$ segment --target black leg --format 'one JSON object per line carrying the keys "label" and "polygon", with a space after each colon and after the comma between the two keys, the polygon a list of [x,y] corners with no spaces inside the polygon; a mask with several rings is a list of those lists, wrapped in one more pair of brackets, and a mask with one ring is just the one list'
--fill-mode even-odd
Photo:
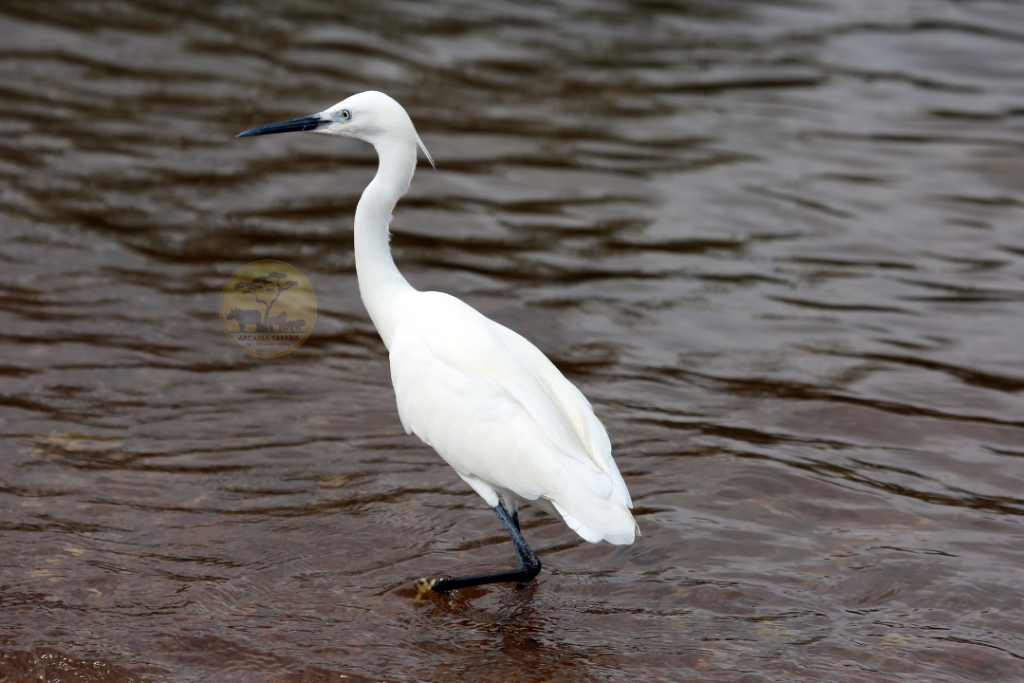
{"label": "black leg", "polygon": [[541,571],[541,561],[528,545],[520,532],[517,512],[510,516],[500,502],[496,507],[492,508],[512,538],[519,569],[476,576],[434,579],[433,580],[421,579],[416,584],[423,590],[432,590],[443,593],[467,587],[500,582],[517,582],[518,588],[522,588]]}

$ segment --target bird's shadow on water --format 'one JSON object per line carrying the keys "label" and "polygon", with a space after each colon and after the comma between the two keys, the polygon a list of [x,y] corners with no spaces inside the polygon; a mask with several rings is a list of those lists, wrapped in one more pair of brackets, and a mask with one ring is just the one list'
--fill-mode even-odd
{"label": "bird's shadow on water", "polygon": [[[413,588],[397,590],[396,594],[402,597],[414,599],[418,608],[426,608],[425,616],[432,619],[455,615],[469,618],[478,625],[489,624],[498,630],[510,628],[514,630],[520,626],[523,619],[533,611],[533,600],[539,588],[538,581],[531,581],[523,589],[515,588],[513,584],[495,584],[483,587],[477,586],[465,588],[445,594],[432,591],[420,592]],[[496,610],[492,607],[477,607],[473,601],[484,600],[496,592],[501,594],[501,604]],[[506,585],[510,588],[506,589],[500,587]]]}
{"label": "bird's shadow on water", "polygon": [[[594,643],[580,637],[574,611],[561,609],[554,604],[556,583],[544,579],[531,582],[521,591],[511,583],[469,588],[454,592],[451,599],[439,594],[427,595],[411,602],[416,616],[408,622],[410,639],[419,651],[429,652],[432,669],[438,680],[465,679],[467,672],[472,672],[474,681],[522,681],[526,683],[558,681],[630,680],[617,675],[631,663],[630,656],[617,650],[614,638],[598,638]],[[416,597],[415,590],[398,591],[409,597]]]}
{"label": "bird's shadow on water", "polygon": [[[442,668],[449,665],[485,667],[494,677],[485,680],[504,680],[514,674],[518,680],[579,680],[579,663],[591,661],[593,654],[587,648],[560,642],[559,638],[552,638],[552,624],[543,607],[542,592],[544,588],[541,582],[532,581],[522,590],[511,583],[461,589],[446,596],[438,593],[420,594],[414,609],[430,628],[418,628],[418,642],[435,655],[434,664]],[[401,590],[397,594],[417,598],[416,590]]]}
{"label": "bird's shadow on water", "polygon": [[[482,635],[493,643],[497,651],[522,649],[524,645],[537,656],[544,648],[542,642],[545,630],[544,620],[535,611],[535,599],[541,587],[537,581],[531,581],[524,589],[517,589],[514,584],[497,584],[481,587],[472,587],[454,591],[447,595],[436,593],[418,594],[412,590],[399,592],[398,594],[416,598],[415,603],[418,613],[440,631],[449,631],[467,636],[476,633],[470,640],[475,640]],[[556,653],[549,653],[555,660],[559,659]]]}

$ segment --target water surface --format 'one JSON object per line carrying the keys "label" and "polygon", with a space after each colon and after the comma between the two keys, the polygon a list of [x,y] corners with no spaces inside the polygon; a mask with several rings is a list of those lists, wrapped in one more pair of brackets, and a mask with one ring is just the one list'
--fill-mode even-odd
{"label": "water surface", "polygon": [[[1015,681],[1023,678],[1024,499],[1024,8],[1016,2],[891,1],[743,2],[568,0],[546,3],[47,1],[8,0],[0,9],[0,334],[0,679],[14,681],[850,681]],[[315,112],[366,88],[387,91],[407,107],[439,168],[421,168],[393,223],[395,258],[415,287],[450,292],[535,341],[589,397],[608,429],[644,535],[632,546],[589,545],[539,511],[523,510],[525,533],[546,568],[524,593],[507,584],[464,591],[453,602],[416,599],[415,578],[512,567],[511,545],[491,512],[432,451],[400,428],[384,349],[358,299],[350,233],[355,202],[376,167],[370,146],[305,134],[234,140],[246,127]],[[251,358],[230,343],[216,317],[221,288],[234,270],[263,257],[288,261],[310,278],[320,307],[314,335],[296,352],[278,359]]]}

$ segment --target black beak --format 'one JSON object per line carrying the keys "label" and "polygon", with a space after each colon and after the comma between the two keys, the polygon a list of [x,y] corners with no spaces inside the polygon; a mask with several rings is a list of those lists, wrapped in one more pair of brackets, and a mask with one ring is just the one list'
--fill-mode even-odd
{"label": "black beak", "polygon": [[266,135],[293,132],[304,132],[313,131],[321,126],[330,123],[324,120],[317,114],[312,115],[259,126],[245,131],[235,136],[238,137],[244,137]]}

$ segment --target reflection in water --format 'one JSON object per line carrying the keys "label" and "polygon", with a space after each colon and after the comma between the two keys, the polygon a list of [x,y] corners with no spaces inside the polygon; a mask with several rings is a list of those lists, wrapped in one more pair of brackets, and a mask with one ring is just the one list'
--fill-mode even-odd
{"label": "reflection in water", "polygon": [[[162,0],[82,3],[10,1],[0,11],[0,242],[4,352],[0,362],[0,678],[111,681],[529,680],[934,681],[1019,680],[1024,672],[1019,621],[1024,438],[1022,176],[1023,10],[1011,2],[618,3],[575,0],[552,4],[214,2],[187,8]],[[307,135],[239,145],[237,130],[314,111],[371,87],[389,92],[409,109],[439,169],[421,169],[395,215],[395,260],[417,288],[448,291],[536,342],[588,396],[609,430],[644,535],[633,547],[591,546],[543,514],[524,510],[524,532],[545,563],[537,585],[522,594],[505,585],[467,591],[453,603],[416,599],[413,581],[426,572],[493,570],[513,557],[501,527],[440,459],[400,429],[385,354],[357,296],[350,236],[355,202],[375,168],[371,148]],[[221,288],[235,269],[263,257],[291,262],[312,280],[320,307],[315,332],[295,353],[274,360],[249,357],[223,336],[216,312]]]}

